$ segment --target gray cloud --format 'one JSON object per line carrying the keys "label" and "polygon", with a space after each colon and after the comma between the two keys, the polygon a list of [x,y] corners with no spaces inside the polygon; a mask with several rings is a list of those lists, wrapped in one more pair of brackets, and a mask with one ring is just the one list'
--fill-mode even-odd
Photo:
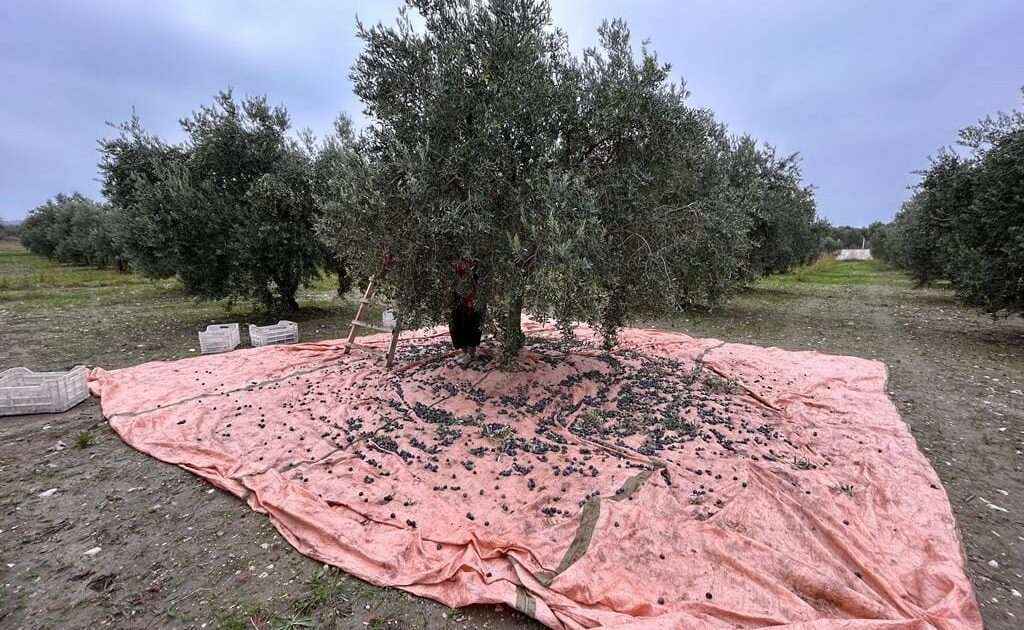
{"label": "gray cloud", "polygon": [[[1010,0],[973,3],[920,0],[914,2],[782,0],[756,2],[555,0],[554,20],[566,30],[575,49],[592,45],[601,18],[625,17],[638,41],[649,38],[653,49],[689,84],[693,104],[710,107],[737,132],[749,132],[787,152],[800,151],[807,179],[816,186],[820,211],[835,223],[858,225],[891,217],[928,155],[954,140],[956,130],[989,112],[1017,106],[1024,62],[1024,4]],[[57,192],[77,190],[98,197],[96,140],[111,133],[104,123],[125,121],[134,106],[148,129],[172,139],[180,136],[176,121],[229,85],[241,93],[262,94],[288,107],[296,126],[324,133],[341,110],[358,119],[361,107],[352,94],[347,72],[360,47],[354,34],[356,13],[367,22],[394,19],[398,1],[327,2],[310,0],[290,3],[188,0],[173,2],[4,0],[0,12],[0,217],[15,220]]]}

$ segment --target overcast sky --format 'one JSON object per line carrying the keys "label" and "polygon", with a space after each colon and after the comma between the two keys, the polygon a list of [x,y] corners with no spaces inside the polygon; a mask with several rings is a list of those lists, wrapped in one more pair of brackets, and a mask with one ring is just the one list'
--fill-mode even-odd
{"label": "overcast sky", "polygon": [[[1020,106],[1024,71],[1024,2],[1017,0],[946,1],[782,0],[642,0],[620,1],[554,0],[554,22],[565,29],[575,50],[594,44],[596,28],[603,18],[625,17],[637,41],[647,38],[677,78],[685,78],[695,105],[710,107],[735,132],[748,132],[786,152],[801,152],[806,179],[816,187],[819,211],[835,224],[861,225],[891,218],[929,154],[955,140],[955,131],[985,114]],[[134,107],[147,129],[171,139],[182,137],[176,121],[228,85],[243,94],[264,94],[288,107],[295,125],[326,134],[339,110],[360,121],[360,105],[353,95],[347,73],[360,47],[353,30],[357,13],[366,23],[394,18],[396,0],[251,2],[202,0],[188,1],[0,0],[0,218],[16,220],[57,192],[79,191],[98,198],[96,140],[111,133],[104,123],[125,121]]]}

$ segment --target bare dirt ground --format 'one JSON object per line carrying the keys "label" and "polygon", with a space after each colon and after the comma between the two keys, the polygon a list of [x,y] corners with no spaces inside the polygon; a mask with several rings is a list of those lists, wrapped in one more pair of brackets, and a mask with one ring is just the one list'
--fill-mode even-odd
{"label": "bare dirt ground", "polygon": [[[297,554],[273,529],[266,517],[177,467],[158,462],[129,448],[107,427],[94,400],[63,414],[0,419],[0,627],[5,628],[365,628],[534,628],[537,624],[508,609],[487,606],[453,610],[393,589],[376,587]],[[799,282],[791,275],[766,280],[721,311],[657,323],[696,335],[757,344],[856,355],[881,360],[889,367],[891,395],[945,485],[960,527],[968,566],[988,629],[1017,629],[1024,619],[1024,518],[1024,323],[1020,319],[996,321],[956,305],[944,288],[912,289],[902,274],[881,270],[871,263],[845,263]],[[0,368],[23,364],[36,369],[64,369],[79,362],[113,368],[153,359],[190,356],[197,345],[195,332],[210,321],[258,321],[183,297],[172,283],[150,283],[104,273],[58,269],[27,255],[0,248]],[[304,340],[341,336],[351,315],[349,302],[331,299],[329,287],[314,287],[301,296],[305,314],[299,319]]]}

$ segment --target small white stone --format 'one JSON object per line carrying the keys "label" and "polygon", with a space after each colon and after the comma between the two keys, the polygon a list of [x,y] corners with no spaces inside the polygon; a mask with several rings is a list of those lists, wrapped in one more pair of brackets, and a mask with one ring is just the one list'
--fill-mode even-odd
{"label": "small white stone", "polygon": [[46,498],[51,496],[55,493],[57,492],[57,488],[52,488],[38,494],[39,498]]}
{"label": "small white stone", "polygon": [[94,556],[100,552],[102,548],[98,547],[94,547],[84,552],[83,555],[90,556]]}
{"label": "small white stone", "polygon": [[990,567],[995,568],[999,568],[999,564],[995,559],[991,560],[987,563]]}
{"label": "small white stone", "polygon": [[1021,592],[1020,592],[1015,589],[1011,589],[1011,593],[1014,597],[1021,598],[1022,596]]}

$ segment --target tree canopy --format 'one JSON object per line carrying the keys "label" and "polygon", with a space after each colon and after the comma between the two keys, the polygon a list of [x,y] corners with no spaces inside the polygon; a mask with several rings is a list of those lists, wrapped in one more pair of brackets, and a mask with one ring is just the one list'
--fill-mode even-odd
{"label": "tree canopy", "polygon": [[[504,356],[513,357],[523,342],[519,319],[524,311],[556,318],[567,331],[574,320],[597,325],[612,343],[616,330],[633,317],[670,313],[689,306],[718,304],[755,273],[787,266],[807,256],[815,214],[811,191],[801,183],[795,157],[779,158],[750,139],[733,139],[710,112],[687,106],[684,85],[670,82],[670,68],[645,46],[635,50],[624,22],[606,22],[599,31],[599,46],[578,57],[569,52],[565,35],[552,25],[548,3],[540,0],[449,1],[409,0],[394,25],[358,26],[364,47],[350,75],[370,123],[358,138],[343,120],[331,145],[338,151],[319,197],[326,209],[320,233],[363,274],[375,274],[395,300],[404,326],[438,323],[450,307],[451,259],[469,256],[477,260],[478,298],[501,334]],[[419,14],[423,26],[413,26],[412,11]]]}
{"label": "tree canopy", "polygon": [[123,271],[127,271],[128,261],[120,242],[121,231],[117,223],[116,213],[110,206],[93,201],[78,193],[69,195],[59,194],[31,211],[21,226],[20,239],[24,246],[33,252],[66,263],[104,267],[116,267]]}
{"label": "tree canopy", "polygon": [[892,222],[884,228],[876,255],[890,263],[907,269],[920,284],[943,278],[949,279],[958,296],[966,303],[991,312],[1024,312],[1024,110],[987,117],[959,132],[960,151],[947,147],[932,158],[928,168],[923,171],[910,199],[904,203]]}
{"label": "tree canopy", "polygon": [[270,307],[298,308],[295,296],[300,285],[336,264],[313,231],[318,211],[313,195],[312,166],[316,154],[310,139],[289,136],[290,122],[285,108],[269,105],[265,97],[249,97],[237,102],[230,91],[218,93],[213,105],[202,107],[180,122],[188,140],[179,145],[169,144],[145,132],[136,118],[121,126],[119,136],[101,142],[103,192],[123,214],[126,227],[125,247],[141,273],[155,278],[178,274],[187,292],[201,297],[250,299]]}
{"label": "tree canopy", "polygon": [[[59,196],[54,204],[75,206],[77,223],[54,242],[47,208],[27,226],[33,247],[50,255],[131,269],[150,278],[179,277],[186,291],[203,299],[248,299],[271,308],[297,308],[297,288],[325,270],[338,273],[340,294],[355,276],[373,276],[395,303],[403,328],[442,323],[450,311],[454,261],[472,258],[476,264],[475,303],[488,312],[488,326],[499,333],[504,359],[514,358],[524,341],[520,324],[523,313],[554,319],[568,335],[578,321],[595,326],[611,346],[619,329],[631,321],[717,306],[754,278],[806,262],[829,244],[828,224],[817,218],[812,188],[803,182],[798,155],[783,154],[747,135],[734,135],[708,110],[690,106],[685,85],[646,43],[635,47],[627,25],[618,19],[601,24],[597,46],[575,55],[553,22],[547,0],[408,0],[394,25],[357,25],[364,47],[350,73],[356,94],[363,102],[368,125],[358,132],[343,114],[331,135],[318,144],[308,132],[293,134],[287,111],[261,97],[236,98],[228,90],[180,121],[186,139],[170,143],[146,131],[136,116],[116,128],[116,136],[100,141],[103,192],[109,206]],[[88,222],[92,243],[82,245]]]}
{"label": "tree canopy", "polygon": [[4,221],[0,221],[0,238],[17,238],[21,232],[21,223],[11,223]]}

